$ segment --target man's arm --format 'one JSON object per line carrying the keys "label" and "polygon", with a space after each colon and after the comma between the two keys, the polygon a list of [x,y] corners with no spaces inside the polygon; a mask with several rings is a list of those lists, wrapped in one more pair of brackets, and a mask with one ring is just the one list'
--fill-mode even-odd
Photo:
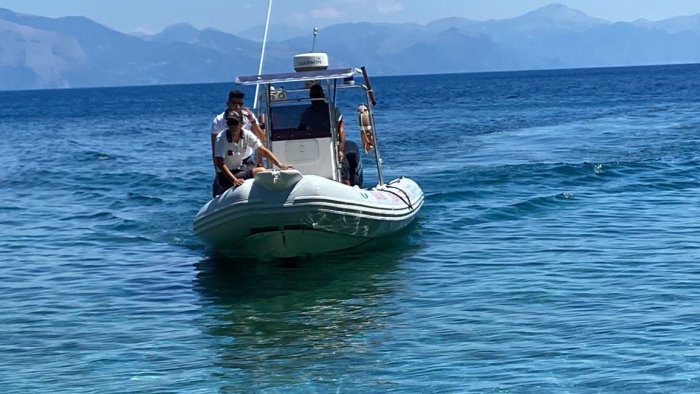
{"label": "man's arm", "polygon": [[272,164],[283,170],[285,170],[293,168],[293,166],[291,166],[283,165],[275,155],[268,149],[263,146],[259,146],[256,151],[261,155],[263,155],[269,159]]}
{"label": "man's arm", "polygon": [[212,160],[215,167],[217,167],[217,162],[215,156],[215,147],[217,135],[215,134],[211,134],[211,148]]}
{"label": "man's arm", "polygon": [[241,186],[239,185],[243,184],[243,180],[236,177],[233,174],[225,164],[223,158],[219,157],[215,157],[215,161],[216,165],[232,184],[236,186]]}
{"label": "man's arm", "polygon": [[216,141],[218,133],[224,129],[222,123],[221,125],[218,117],[222,115],[217,115],[212,121],[210,129],[211,148],[212,160],[215,167],[217,166],[215,158],[215,149]]}
{"label": "man's arm", "polygon": [[259,123],[255,122],[256,123],[251,123],[251,128],[254,134],[263,142],[267,139],[265,133],[260,126]]}
{"label": "man's arm", "polygon": [[341,160],[344,158],[345,140],[346,140],[344,123],[341,119],[338,125],[338,138],[339,142],[338,147],[339,156]]}
{"label": "man's arm", "polygon": [[244,107],[244,113],[251,125],[251,130],[263,143],[266,139],[265,133],[260,126],[252,111],[248,107]]}

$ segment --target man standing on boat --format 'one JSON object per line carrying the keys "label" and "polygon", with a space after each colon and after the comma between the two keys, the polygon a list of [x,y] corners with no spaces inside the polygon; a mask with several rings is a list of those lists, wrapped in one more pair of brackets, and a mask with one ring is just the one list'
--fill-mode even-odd
{"label": "man standing on boat", "polygon": [[[306,130],[313,129],[330,130],[329,119],[335,119],[338,135],[338,160],[341,166],[341,179],[343,184],[350,184],[349,164],[345,156],[345,147],[346,143],[344,122],[342,114],[334,105],[330,106],[325,100],[325,95],[323,88],[320,84],[313,84],[309,90],[309,96],[311,100],[311,104],[302,114],[299,127]],[[331,112],[329,117],[329,110]]]}
{"label": "man standing on boat", "polygon": [[[212,120],[210,138],[211,136],[212,158],[216,168],[216,163],[214,159],[214,151],[216,138],[219,133],[227,129],[226,117],[226,113],[234,110],[240,112],[243,117],[243,128],[250,130],[263,142],[265,139],[265,135],[253,113],[249,108],[244,106],[244,100],[245,94],[239,90],[229,91],[227,105],[227,109],[218,115]],[[253,154],[252,148],[248,153]],[[261,164],[260,160],[257,164]]]}
{"label": "man standing on boat", "polygon": [[219,195],[231,187],[242,185],[245,179],[250,179],[265,168],[261,166],[256,166],[252,160],[250,152],[254,151],[260,156],[267,157],[270,162],[282,170],[293,168],[282,164],[272,152],[263,146],[259,138],[248,129],[243,128],[243,116],[237,110],[227,111],[225,119],[228,128],[218,134],[214,143],[214,158],[217,174],[213,186],[213,197]]}

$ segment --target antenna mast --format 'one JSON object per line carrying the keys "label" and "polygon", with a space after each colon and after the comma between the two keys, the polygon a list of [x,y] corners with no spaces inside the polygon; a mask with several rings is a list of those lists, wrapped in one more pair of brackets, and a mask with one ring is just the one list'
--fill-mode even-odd
{"label": "antenna mast", "polygon": [[[272,0],[268,0],[268,7],[266,20],[264,32],[263,37],[262,46],[259,65],[258,74],[259,76],[262,72],[262,70],[267,37],[268,31],[271,12]],[[258,97],[260,85],[256,85],[254,100],[253,106],[253,110],[257,109],[259,99]]]}
{"label": "antenna mast", "polygon": [[313,53],[315,49],[316,40],[317,34],[318,36],[319,29],[316,27],[314,27],[313,32],[313,39],[311,51]]}

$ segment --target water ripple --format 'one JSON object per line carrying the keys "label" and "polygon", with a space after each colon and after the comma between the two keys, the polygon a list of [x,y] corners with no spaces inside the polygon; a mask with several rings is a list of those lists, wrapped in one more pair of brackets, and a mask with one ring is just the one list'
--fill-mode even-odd
{"label": "water ripple", "polygon": [[[699,66],[660,67],[380,78],[373,82],[381,97],[376,119],[387,178],[403,175],[416,179],[426,192],[426,204],[414,224],[397,236],[372,242],[361,249],[314,258],[261,263],[209,257],[192,232],[192,218],[208,198],[213,173],[207,128],[231,87],[227,84],[20,92],[0,92],[0,153],[4,159],[0,179],[0,298],[3,303],[0,372],[4,392],[460,392],[699,392],[700,365],[698,324],[700,241],[700,154],[698,105],[700,72]],[[37,138],[53,147],[36,160],[36,140],[17,130],[39,130]],[[47,117],[33,117],[48,102],[55,103]],[[348,120],[349,136],[357,135],[357,123]],[[341,108],[349,119],[356,108],[347,106]],[[366,169],[375,160],[366,155]],[[367,180],[378,176],[367,169]]]}

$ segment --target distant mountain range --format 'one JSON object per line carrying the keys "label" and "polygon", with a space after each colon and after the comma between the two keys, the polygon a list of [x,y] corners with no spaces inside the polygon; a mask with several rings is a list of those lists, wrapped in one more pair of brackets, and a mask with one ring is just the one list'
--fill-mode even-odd
{"label": "distant mountain range", "polygon": [[[373,75],[395,75],[640,65],[700,62],[700,15],[676,17],[659,21],[610,22],[592,17],[563,5],[553,4],[512,19],[477,21],[456,17],[437,20],[427,24],[349,23],[322,28],[315,49],[329,53],[332,67],[365,65]],[[212,29],[200,30],[186,24],[175,24],[154,35],[132,35],[118,32],[84,17],[51,18],[21,14],[0,8],[0,90],[217,82],[232,81],[236,75],[257,73],[260,42]],[[264,72],[290,71],[293,54],[310,50],[311,33],[293,37],[299,31],[278,25],[276,37],[287,37],[267,44]],[[260,29],[253,28],[241,33],[250,37]]]}

